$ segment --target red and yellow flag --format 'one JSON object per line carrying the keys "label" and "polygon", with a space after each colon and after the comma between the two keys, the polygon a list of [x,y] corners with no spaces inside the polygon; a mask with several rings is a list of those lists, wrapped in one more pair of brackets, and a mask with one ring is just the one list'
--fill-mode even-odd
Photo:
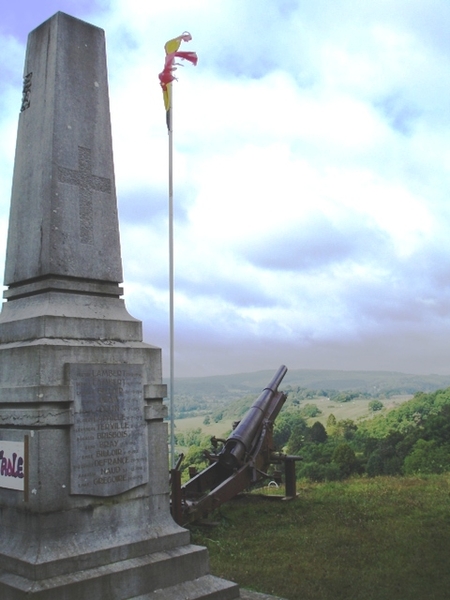
{"label": "red and yellow flag", "polygon": [[181,63],[174,62],[176,58],[190,61],[194,66],[198,63],[198,58],[196,52],[184,51],[179,50],[182,41],[189,42],[192,38],[189,32],[185,32],[181,35],[168,41],[165,45],[165,58],[164,69],[159,75],[160,84],[162,88],[163,92],[164,103],[166,111],[166,119],[168,130],[171,130],[171,91],[172,82],[177,79],[173,73]]}

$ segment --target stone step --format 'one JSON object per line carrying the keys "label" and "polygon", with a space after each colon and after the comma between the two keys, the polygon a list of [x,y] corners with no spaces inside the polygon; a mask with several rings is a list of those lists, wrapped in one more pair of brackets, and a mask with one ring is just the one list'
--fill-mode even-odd
{"label": "stone step", "polygon": [[[206,548],[189,544],[185,546],[166,551],[117,562],[91,569],[71,573],[42,580],[33,581],[17,575],[0,571],[0,600],[62,600],[80,600],[80,598],[89,598],[93,600],[126,600],[138,598],[173,598],[163,594],[172,587],[187,585],[189,590],[189,583],[197,580],[197,589],[201,591],[201,581],[209,572],[208,556]],[[210,587],[209,593],[213,593],[215,585],[219,594],[221,585],[225,594],[227,586],[237,586],[215,578],[211,583],[208,577],[205,581]],[[186,596],[187,599],[196,598],[228,600],[239,597],[238,592],[234,595],[220,595]],[[180,595],[172,597],[181,600],[185,597]],[[158,589],[163,595],[156,596]]]}
{"label": "stone step", "polygon": [[220,579],[211,575],[206,575],[197,579],[181,583],[167,588],[156,590],[154,592],[130,599],[131,600],[239,600],[240,598],[238,585],[234,583]]}

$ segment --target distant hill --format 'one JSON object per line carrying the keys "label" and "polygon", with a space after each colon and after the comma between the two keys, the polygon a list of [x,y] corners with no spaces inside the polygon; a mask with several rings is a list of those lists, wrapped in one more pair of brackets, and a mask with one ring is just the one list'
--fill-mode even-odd
{"label": "distant hill", "polygon": [[[285,391],[300,388],[311,390],[319,396],[329,392],[356,392],[374,397],[387,397],[397,394],[414,394],[420,391],[429,392],[450,387],[450,376],[434,375],[417,375],[385,371],[347,371],[298,369],[288,371],[278,389]],[[177,378],[175,382],[176,407],[175,412],[178,417],[209,412],[216,412],[236,400],[249,395],[257,395],[271,380],[277,370],[279,364],[272,370],[264,370],[255,372],[204,377]]]}
{"label": "distant hill", "polygon": [[330,388],[342,391],[356,391],[373,394],[390,392],[414,394],[419,391],[430,392],[442,388],[450,387],[450,376],[432,375],[414,375],[397,372],[379,371],[342,371],[320,370],[294,370],[287,372],[282,384],[294,386],[295,385],[312,389]]}

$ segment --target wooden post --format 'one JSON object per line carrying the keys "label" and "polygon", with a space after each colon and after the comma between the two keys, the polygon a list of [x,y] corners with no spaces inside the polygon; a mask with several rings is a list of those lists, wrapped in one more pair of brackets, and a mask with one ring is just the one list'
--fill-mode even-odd
{"label": "wooden post", "polygon": [[285,493],[286,497],[291,498],[296,498],[296,475],[295,466],[296,460],[286,457],[285,461]]}
{"label": "wooden post", "polygon": [[181,486],[181,472],[177,469],[170,469],[171,485],[171,509],[172,517],[177,524],[182,525],[182,509]]}

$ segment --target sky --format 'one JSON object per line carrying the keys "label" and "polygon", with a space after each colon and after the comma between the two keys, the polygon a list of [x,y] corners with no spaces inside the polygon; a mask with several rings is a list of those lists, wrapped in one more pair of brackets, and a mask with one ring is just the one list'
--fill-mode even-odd
{"label": "sky", "polygon": [[164,372],[167,377],[169,349],[168,138],[158,73],[163,69],[165,42],[187,30],[194,38],[180,49],[197,51],[199,63],[178,68],[174,97],[175,376],[203,376],[273,369],[284,363],[289,369],[381,370],[423,374],[450,374],[450,2],[446,0],[376,0],[368,3],[351,0],[113,0],[18,0],[0,5],[0,45],[3,57],[0,67],[0,264],[4,264],[14,153],[27,34],[59,10],[103,28],[106,32],[113,140],[124,275],[125,301],[130,314],[143,321],[145,342],[162,348]]}

